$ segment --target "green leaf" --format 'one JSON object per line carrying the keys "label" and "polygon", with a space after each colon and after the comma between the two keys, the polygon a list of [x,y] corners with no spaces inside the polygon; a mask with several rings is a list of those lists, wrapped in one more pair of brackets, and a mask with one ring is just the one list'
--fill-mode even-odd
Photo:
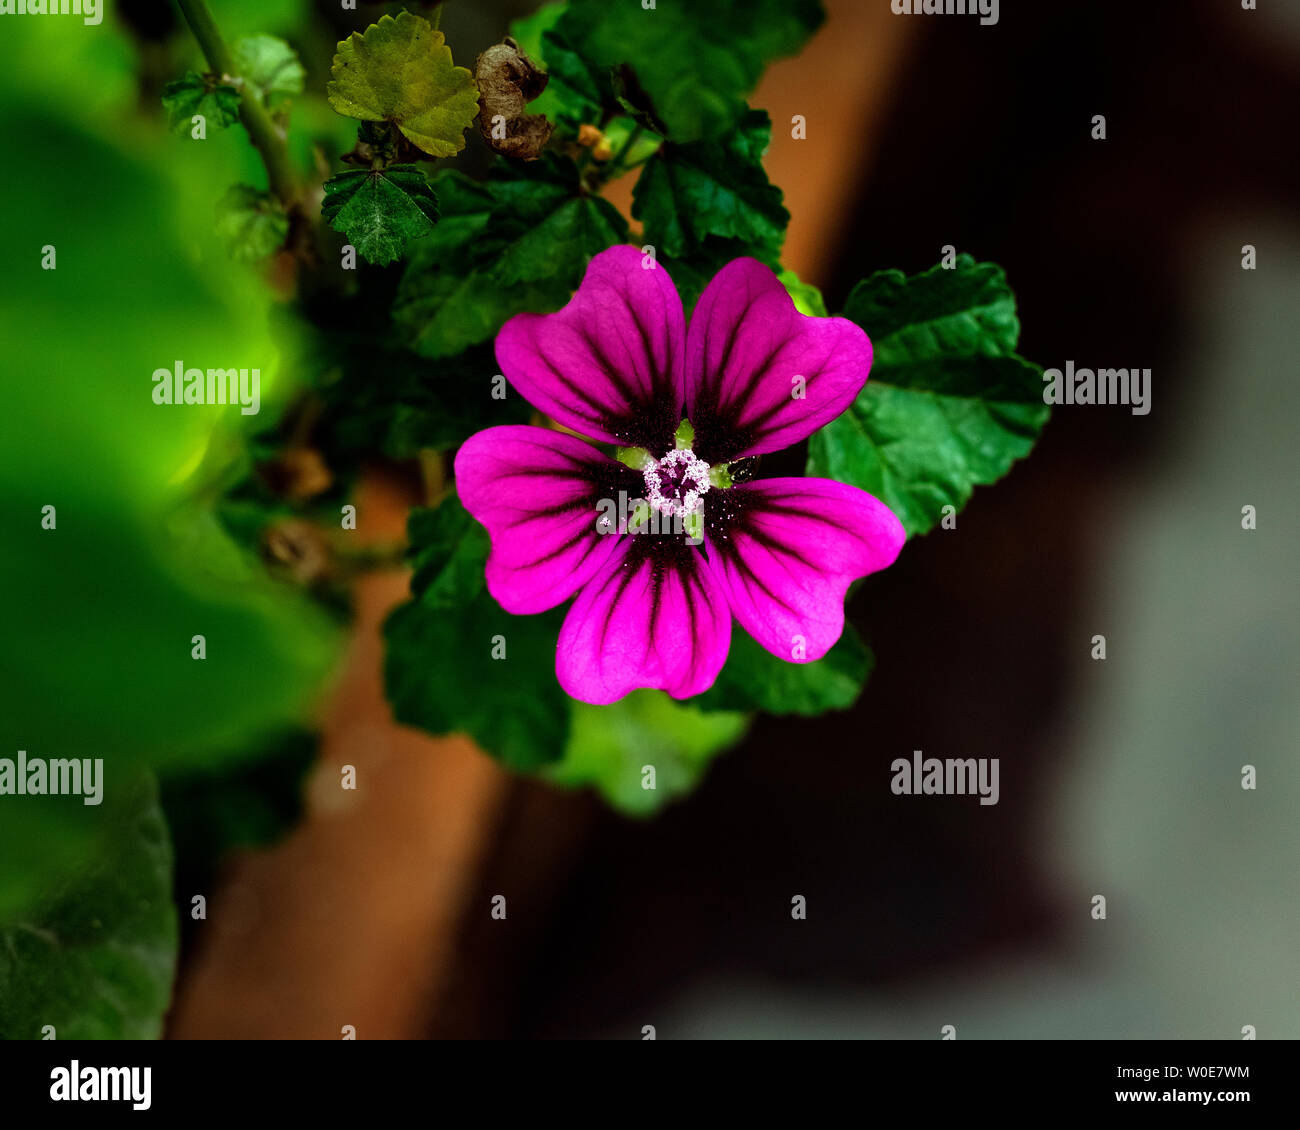
{"label": "green leaf", "polygon": [[396,18],[386,15],[362,33],[354,33],[338,45],[326,94],[331,105],[340,114],[362,120],[391,122],[418,148],[435,157],[448,157],[460,151],[465,146],[464,133],[478,112],[478,93],[471,72],[454,64],[442,32],[434,29],[427,21],[404,10]]}
{"label": "green leaf", "polygon": [[526,423],[532,410],[522,397],[508,390],[505,399],[494,399],[494,379],[499,370],[490,343],[481,344],[452,357],[428,360],[343,324],[321,335],[313,360],[324,407],[316,429],[317,441],[329,455],[329,463],[367,461],[377,449],[392,459],[410,459],[426,448],[441,451],[459,446],[472,433],[497,424]]}
{"label": "green leaf", "polygon": [[45,892],[37,903],[16,920],[0,925],[0,1039],[42,1039],[44,1026],[53,1026],[57,1040],[158,1038],[169,999],[176,958],[177,914],[171,899],[171,850],[152,777],[139,771],[123,772],[111,761],[105,765],[102,809],[82,806],[79,798],[56,798],[80,809],[84,821],[97,823],[99,852],[87,870]]}
{"label": "green leaf", "polygon": [[552,153],[523,166],[497,163],[485,182],[475,182],[459,173],[445,171],[433,178],[443,216],[431,235],[415,246],[394,303],[393,316],[409,346],[425,357],[446,357],[492,338],[508,318],[523,311],[545,312],[561,307],[575,290],[592,255],[626,238],[627,224],[607,200],[579,192],[578,171],[572,161]]}
{"label": "green leaf", "polygon": [[[240,554],[209,513],[191,514],[188,501],[206,484],[204,460],[242,447],[244,428],[271,418],[297,368],[290,343],[273,341],[268,324],[269,292],[225,256],[211,231],[211,202],[172,186],[227,174],[215,146],[166,147],[146,155],[96,139],[78,126],[24,113],[10,117],[12,143],[77,152],[80,173],[110,188],[92,212],[77,207],[79,184],[49,185],[22,178],[0,178],[0,211],[25,217],[59,252],[58,269],[40,272],[40,288],[24,285],[19,250],[0,249],[0,322],[14,370],[32,377],[6,385],[12,427],[0,452],[0,524],[7,532],[0,560],[0,587],[23,596],[9,605],[0,644],[7,696],[0,718],[0,747],[58,756],[78,750],[168,767],[240,757],[251,736],[296,718],[336,660],[337,629],[312,603],[266,577],[261,564]],[[260,368],[261,413],[243,416],[238,405],[155,404],[151,373],[180,361],[183,365]],[[50,400],[60,372],[80,372],[77,397]],[[46,504],[57,507],[57,528],[45,530],[37,518]],[[69,309],[79,309],[80,333],[59,332]],[[191,660],[191,636],[206,636],[207,659]],[[0,859],[7,858],[7,819],[0,819]],[[131,288],[119,285],[124,262],[132,263]]]}
{"label": "green leaf", "polygon": [[662,137],[639,124],[627,115],[617,115],[607,123],[603,131],[603,144],[609,147],[612,154],[622,154],[619,162],[622,168],[629,170],[643,164],[659,149],[663,142]]}
{"label": "green leaf", "polygon": [[328,287],[303,295],[294,307],[279,310],[275,328],[286,338],[302,342],[297,372],[313,389],[321,409],[312,434],[313,445],[322,452],[329,467],[341,476],[372,461],[377,451],[397,461],[414,457],[425,449],[445,450],[456,447],[470,435],[494,424],[525,423],[533,410],[522,397],[508,387],[500,400],[499,369],[490,340],[448,357],[426,359],[403,346],[392,323],[391,306],[397,279],[392,271],[383,279],[345,294]]}
{"label": "green leaf", "polygon": [[[653,118],[664,124],[672,141],[688,142],[734,129],[747,110],[744,101],[770,60],[797,52],[825,16],[816,0],[661,0],[649,11],[637,3],[611,3],[607,0],[572,0],[551,31],[543,35],[542,55],[552,74],[552,84],[569,82],[587,98],[592,94],[581,75],[606,74],[598,95],[607,98],[609,67],[631,63],[640,87],[653,107]],[[562,61],[555,54],[555,44],[564,44],[577,62]]]}
{"label": "green leaf", "polygon": [[[264,742],[252,762],[230,769],[198,771],[169,777],[160,783],[161,802],[172,838],[176,875],[174,890],[182,895],[182,905],[189,905],[184,893],[209,890],[231,851],[269,845],[284,835],[301,819],[306,779],[317,762],[319,750],[318,735],[297,727]],[[182,921],[182,929],[191,930],[198,925],[188,918]]]}
{"label": "green leaf", "polygon": [[[677,703],[661,691],[638,690],[608,707],[574,703],[572,732],[561,760],[543,771],[544,778],[566,787],[593,786],[614,807],[632,816],[647,816],[694,788],[713,759],[743,738],[751,719],[743,713],[707,713],[692,704]],[[654,788],[647,788],[646,766],[654,768]]]}
{"label": "green leaf", "polygon": [[827,317],[828,313],[821,291],[814,285],[802,282],[795,272],[787,269],[780,272],[778,276],[779,280],[793,299],[797,310],[806,316]]}
{"label": "green leaf", "polygon": [[942,516],[944,506],[962,507],[977,485],[993,483],[1030,451],[1050,412],[1042,399],[1041,368],[1013,353],[1019,333],[1014,297],[1000,267],[962,255],[953,269],[938,267],[908,279],[899,271],[882,271],[859,283],[849,297],[845,314],[869,333],[875,350],[870,380],[847,412],[811,437],[807,473],[852,483],[881,499],[896,513],[911,536],[929,531]]}
{"label": "green leaf", "polygon": [[710,236],[745,246],[747,253],[773,266],[777,263],[790,215],[782,203],[782,191],[769,182],[761,161],[770,139],[771,123],[766,111],[749,111],[734,129],[719,139],[683,144],[667,142],[648,161],[633,191],[633,216],[643,221],[645,241],[673,260],[692,257]]}
{"label": "green leaf", "polygon": [[769,714],[815,716],[829,711],[847,709],[857,700],[873,666],[872,654],[853,627],[846,623],[843,635],[823,658],[811,663],[788,662],[768,652],[737,625],[733,627],[731,649],[726,665],[711,689],[691,700],[692,704],[707,710],[761,710]]}
{"label": "green leaf", "polygon": [[233,53],[237,71],[262,103],[272,110],[303,91],[306,73],[293,48],[283,40],[271,35],[258,34],[239,39],[233,45]]}
{"label": "green leaf", "polygon": [[688,317],[704,289],[719,270],[733,259],[751,254],[753,249],[748,245],[738,241],[713,237],[708,237],[685,259],[676,259],[670,256],[661,256],[658,261],[669,273],[682,299]]}
{"label": "green leaf", "polygon": [[561,757],[568,737],[571,705],[555,676],[555,647],[562,615],[558,610],[543,615],[517,617],[504,612],[485,590],[483,574],[487,551],[487,534],[452,495],[433,511],[414,511],[408,524],[416,570],[412,586],[413,599],[393,612],[386,623],[385,685],[397,721],[437,734],[460,732],[470,735],[484,750],[514,769],[531,770]]}
{"label": "green leaf", "polygon": [[280,202],[268,193],[243,184],[231,187],[216,205],[216,231],[231,257],[238,262],[255,262],[271,256],[283,245],[289,230],[289,220]]}
{"label": "green leaf", "polygon": [[669,132],[668,127],[657,115],[651,98],[641,85],[635,69],[627,63],[610,69],[608,79],[613,98],[623,112],[634,123],[662,140]]}
{"label": "green leaf", "polygon": [[603,105],[612,100],[613,94],[609,93],[607,67],[593,67],[586,62],[563,31],[553,29],[546,32],[541,39],[541,59],[546,62],[551,78],[546,91],[533,105],[535,112],[546,112],[574,134],[581,124],[598,124],[603,116]]}
{"label": "green leaf", "polygon": [[413,509],[407,522],[414,569],[411,588],[420,601],[431,610],[452,609],[464,605],[484,590],[484,568],[490,544],[487,532],[452,495],[434,509]]}
{"label": "green leaf", "polygon": [[549,72],[546,90],[529,104],[530,112],[544,115],[555,123],[566,136],[576,136],[580,124],[598,124],[602,117],[602,106],[607,90],[601,86],[607,68],[590,69],[563,33],[555,29],[566,8],[565,2],[544,4],[532,15],[512,22],[510,33],[526,54]]}
{"label": "green leaf", "polygon": [[529,15],[513,20],[509,26],[509,33],[524,54],[537,61],[543,58],[542,45],[542,36],[553,29],[567,7],[566,0],[552,0],[541,5]]}
{"label": "green leaf", "polygon": [[[300,716],[337,659],[338,634],[314,603],[270,580],[255,559],[230,566],[233,543],[213,527],[200,537],[178,537],[174,517],[231,451],[241,451],[250,424],[271,419],[296,378],[292,343],[273,341],[268,328],[269,290],[224,253],[213,230],[213,194],[193,186],[232,184],[246,174],[250,147],[226,143],[153,146],[139,142],[147,122],[138,103],[138,62],[125,35],[65,36],[38,19],[6,27],[18,56],[0,78],[7,106],[6,138],[16,151],[77,154],[76,178],[0,177],[0,212],[18,216],[58,252],[58,269],[41,271],[20,240],[0,244],[0,322],[10,371],[29,375],[5,384],[10,425],[0,449],[0,586],[22,597],[9,603],[0,637],[0,664],[6,679],[0,748],[40,756],[104,756],[110,783],[104,805],[92,809],[56,796],[0,805],[0,920],[15,921],[109,847],[85,815],[108,809],[116,781],[135,761],[165,766],[229,764],[258,755],[257,736]],[[179,360],[198,366],[261,367],[261,416],[244,416],[233,406],[156,405],[149,396],[150,373]],[[76,397],[51,398],[50,391],[66,373],[79,373]],[[191,636],[200,632],[209,641],[206,661],[190,659]],[[56,530],[29,519],[47,505],[58,507]],[[87,183],[101,190],[94,209],[81,206]],[[67,333],[68,310],[76,309],[78,333]],[[122,286],[124,262],[131,265],[130,286]]]}
{"label": "green leaf", "polygon": [[343,233],[367,261],[382,265],[401,257],[412,242],[430,233],[438,218],[438,201],[423,171],[413,164],[400,164],[381,169],[344,171],[325,182],[322,215],[334,229]]}
{"label": "green leaf", "polygon": [[208,127],[220,130],[231,126],[239,119],[240,93],[236,87],[220,82],[212,76],[202,76],[190,70],[183,78],[169,83],[163,88],[162,103],[167,112],[170,129],[178,133],[187,134],[191,131],[193,116],[202,114]]}

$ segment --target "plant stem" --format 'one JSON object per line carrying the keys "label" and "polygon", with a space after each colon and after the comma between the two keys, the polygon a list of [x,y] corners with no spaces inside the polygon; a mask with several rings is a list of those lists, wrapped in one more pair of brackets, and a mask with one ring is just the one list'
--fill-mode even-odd
{"label": "plant stem", "polygon": [[204,0],[177,0],[182,13],[210,66],[218,73],[233,74],[233,58]]}
{"label": "plant stem", "polygon": [[[284,136],[275,126],[266,110],[246,82],[241,84],[240,117],[252,144],[258,152],[267,171],[269,189],[288,210],[298,202],[297,180],[290,161]],[[180,10],[211,68],[221,76],[238,79],[233,58],[213,18],[205,0],[177,0]]]}

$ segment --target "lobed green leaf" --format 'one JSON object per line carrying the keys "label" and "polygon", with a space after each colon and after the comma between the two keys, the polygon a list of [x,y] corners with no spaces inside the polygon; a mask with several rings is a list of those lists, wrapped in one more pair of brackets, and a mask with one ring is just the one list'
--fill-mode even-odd
{"label": "lobed green leaf", "polygon": [[940,266],[910,278],[895,270],[880,272],[859,283],[850,296],[844,314],[865,329],[873,341],[874,356],[870,379],[847,412],[811,437],[807,473],[851,483],[880,498],[896,513],[911,536],[927,532],[942,518],[945,505],[961,509],[977,485],[993,483],[1030,451],[1050,413],[1042,398],[1041,368],[1013,353],[1019,334],[1014,298],[1001,268],[963,255],[950,270]]}
{"label": "lobed green leaf", "polygon": [[416,246],[396,295],[392,314],[407,344],[425,357],[447,357],[492,338],[508,318],[523,311],[553,311],[568,301],[592,256],[627,237],[627,224],[607,200],[581,192],[576,165],[553,153],[524,166],[496,164],[486,181],[478,182],[448,170],[434,178],[443,217],[431,235]]}
{"label": "lobed green leaf", "polygon": [[418,148],[434,157],[450,157],[465,146],[464,132],[478,114],[478,92],[469,69],[455,66],[444,36],[423,19],[403,10],[396,18],[385,14],[377,23],[339,43],[327,89],[328,101],[338,113],[362,120],[391,122]]}
{"label": "lobed green leaf", "polygon": [[322,215],[336,231],[342,232],[368,262],[383,265],[403,256],[414,241],[428,235],[433,229],[439,215],[437,198],[423,171],[413,164],[399,164],[380,169],[343,171],[325,183]]}

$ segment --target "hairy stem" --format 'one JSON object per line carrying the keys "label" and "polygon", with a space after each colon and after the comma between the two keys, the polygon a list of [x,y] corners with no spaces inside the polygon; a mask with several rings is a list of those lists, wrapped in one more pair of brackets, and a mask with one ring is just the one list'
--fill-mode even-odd
{"label": "hairy stem", "polygon": [[[241,87],[240,117],[252,144],[259,154],[267,172],[269,189],[288,210],[298,201],[297,180],[289,158],[285,139],[246,82]],[[213,71],[230,78],[238,78],[233,58],[213,18],[205,0],[176,0],[181,12]]]}

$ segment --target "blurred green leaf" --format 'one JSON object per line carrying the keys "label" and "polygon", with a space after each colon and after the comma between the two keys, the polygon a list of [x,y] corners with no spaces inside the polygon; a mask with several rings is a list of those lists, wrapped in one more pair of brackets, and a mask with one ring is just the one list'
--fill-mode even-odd
{"label": "blurred green leaf", "polygon": [[[0,1039],[42,1039],[44,1026],[53,1026],[57,1040],[157,1038],[169,999],[176,958],[177,916],[171,898],[171,849],[151,776],[138,770],[122,773],[106,765],[103,808],[86,807],[75,797],[49,798],[80,809],[84,821],[97,827],[95,862],[88,870],[43,892],[38,902],[19,918],[0,925]],[[7,807],[30,799],[9,797],[0,802]]]}
{"label": "blurred green leaf", "polygon": [[828,313],[821,291],[814,285],[802,282],[794,271],[784,270],[777,276],[794,301],[797,310],[806,316],[827,317]]}
{"label": "blurred green leaf", "polygon": [[961,509],[977,485],[993,483],[1031,449],[1050,412],[1042,397],[1041,368],[1013,353],[1019,333],[1014,297],[999,266],[962,255],[951,270],[938,266],[911,278],[896,270],[879,272],[858,284],[850,295],[844,313],[869,333],[875,353],[869,381],[847,412],[811,437],[807,474],[850,482],[884,501],[901,519],[910,537],[928,531],[940,520],[945,504]]}
{"label": "blurred green leaf", "polygon": [[233,260],[243,263],[257,262],[272,255],[283,245],[289,230],[289,220],[280,202],[268,193],[240,183],[231,187],[216,205],[216,231]]}
{"label": "blurred green leaf", "polygon": [[336,471],[369,460],[377,450],[392,459],[411,459],[425,449],[446,450],[458,445],[473,433],[494,424],[526,422],[532,410],[525,400],[510,389],[504,399],[494,399],[494,381],[499,370],[489,341],[452,356],[432,359],[421,357],[396,341],[389,314],[390,292],[376,280],[353,296],[320,295],[293,316],[308,321],[300,371],[312,384],[320,397],[321,413],[313,430],[313,440]]}
{"label": "blurred green leaf", "polygon": [[434,511],[414,511],[408,524],[415,566],[411,600],[393,612],[386,623],[385,686],[396,720],[438,734],[461,732],[470,735],[484,750],[514,769],[531,770],[561,757],[569,730],[571,705],[555,676],[555,649],[562,613],[558,610],[538,616],[513,616],[503,611],[485,590],[483,577],[488,545],[487,534],[452,495]]}
{"label": "blurred green leaf", "polygon": [[213,7],[221,29],[228,42],[266,31],[285,36],[292,36],[304,26],[304,22],[312,18],[313,6],[312,0],[220,0]]}
{"label": "blurred green leaf", "polygon": [[430,235],[415,245],[392,310],[395,320],[413,349],[426,357],[445,357],[492,338],[508,318],[523,311],[543,312],[556,309],[568,301],[593,255],[626,237],[627,225],[615,208],[600,197],[580,193],[577,167],[568,159],[547,153],[541,160],[523,165],[497,162],[485,182],[475,182],[457,172],[442,172],[433,179],[443,216]]}
{"label": "blurred green leaf", "polygon": [[[335,633],[306,600],[266,579],[257,563],[239,555],[202,508],[188,505],[203,465],[258,419],[231,405],[157,405],[152,400],[153,372],[182,365],[259,368],[263,414],[275,411],[279,354],[266,321],[267,292],[221,253],[198,204],[178,205],[159,169],[177,158],[160,150],[155,167],[54,119],[10,116],[4,130],[8,143],[75,154],[79,176],[112,188],[88,208],[75,182],[7,178],[0,186],[0,205],[24,216],[32,237],[0,248],[0,327],[10,345],[3,386],[14,431],[0,458],[0,496],[9,540],[0,561],[0,577],[15,598],[0,645],[11,700],[4,717],[5,745],[58,756],[94,752],[161,763],[216,754],[261,726],[281,725],[298,712],[333,658]],[[208,659],[191,660],[192,636],[206,635]],[[44,245],[56,249],[56,269],[42,269]],[[44,506],[55,506],[56,528],[41,528]],[[78,333],[66,333],[69,311],[76,311]],[[120,283],[129,264],[131,287]]]}
{"label": "blurred green leaf", "polygon": [[412,511],[408,520],[408,532],[414,569],[411,588],[422,603],[432,610],[456,608],[476,596],[484,589],[484,568],[490,544],[487,532],[469,513],[454,495],[450,495],[437,508],[419,508]]}
{"label": "blurred green leaf", "polygon": [[823,658],[811,663],[790,663],[768,652],[737,625],[733,625],[731,648],[726,665],[711,689],[689,701],[704,710],[750,711],[759,710],[775,715],[814,716],[852,706],[861,693],[874,663],[870,650],[852,626],[846,623],[843,635]]}
{"label": "blurred green leaf", "polygon": [[543,5],[531,15],[511,23],[510,32],[526,55],[547,69],[549,76],[546,90],[529,104],[530,112],[544,115],[556,124],[565,136],[575,137],[581,124],[600,124],[603,104],[608,90],[606,68],[591,69],[562,32],[555,28],[566,7],[564,2]]}
{"label": "blurred green leaf", "polygon": [[179,134],[189,134],[193,125],[193,117],[200,114],[205,120],[207,126],[214,130],[225,129],[239,120],[240,94],[238,88],[192,71],[182,78],[169,83],[163,88],[162,103],[167,112],[170,129]]}
{"label": "blurred green leaf", "polygon": [[544,58],[542,50],[542,38],[545,33],[553,29],[567,6],[566,0],[551,0],[540,5],[529,15],[515,19],[509,24],[509,34],[516,42],[521,51],[537,62]]}
{"label": "blurred green leaf", "polygon": [[[180,774],[161,782],[161,802],[171,833],[176,876],[173,888],[179,904],[187,908],[192,894],[210,890],[222,862],[231,851],[270,845],[290,830],[301,817],[305,780],[318,755],[318,735],[304,729],[292,729],[261,744],[255,757],[246,765]],[[194,920],[187,915],[182,920],[182,929],[193,928]]]}
{"label": "blurred green leaf", "polygon": [[707,713],[690,704],[677,703],[660,690],[638,690],[608,707],[574,703],[572,731],[562,760],[542,771],[545,778],[566,787],[592,786],[613,806],[628,815],[643,816],[654,814],[670,801],[694,789],[711,760],[736,744],[744,736],[750,717],[742,713]]}
{"label": "blurred green leaf", "polygon": [[239,39],[233,45],[232,51],[239,76],[243,78],[263,104],[273,109],[303,91],[306,73],[294,50],[284,40],[266,34],[257,34]]}
{"label": "blurred green leaf", "polygon": [[335,230],[342,232],[368,262],[383,265],[401,257],[412,242],[431,232],[438,218],[437,199],[423,171],[411,164],[398,164],[382,169],[345,171],[337,174],[325,183],[322,215]]}
{"label": "blurred green leaf", "polygon": [[613,99],[629,120],[661,141],[669,132],[668,126],[657,116],[651,98],[641,85],[635,69],[627,63],[610,69],[608,77]]}
{"label": "blurred green leaf", "polygon": [[460,151],[465,146],[464,133],[478,112],[478,93],[471,72],[453,65],[452,54],[441,31],[434,30],[429,22],[404,10],[395,18],[386,14],[362,33],[354,33],[338,45],[327,90],[329,102],[339,114],[362,120],[392,122],[412,144],[434,157],[448,157]]}
{"label": "blurred green leaf", "polygon": [[[260,368],[262,409],[269,417],[285,391],[266,321],[267,291],[223,254],[211,226],[211,200],[172,185],[230,177],[225,155],[212,144],[183,146],[163,136],[155,146],[137,145],[119,123],[108,141],[56,116],[11,111],[2,127],[5,144],[75,162],[76,177],[6,178],[0,185],[0,206],[24,217],[25,236],[0,244],[0,325],[9,353],[0,378],[12,427],[0,456],[0,508],[6,536],[0,579],[11,598],[0,650],[7,681],[0,750],[44,757],[104,757],[111,775],[138,761],[162,767],[209,765],[247,757],[250,738],[300,717],[333,661],[339,638],[326,616],[298,593],[275,583],[222,532],[206,503],[194,500],[203,469],[242,447],[242,434],[256,418],[228,405],[161,406],[152,402],[153,371],[175,365]],[[0,858],[7,860],[0,904],[13,910],[77,868],[94,847],[58,809],[39,805],[0,820]],[[194,635],[206,637],[207,659],[191,659]],[[82,189],[92,179],[104,192],[90,205]],[[55,526],[42,528],[46,506],[54,507]],[[24,853],[33,836],[48,849]],[[42,268],[52,247],[55,269]]]}

